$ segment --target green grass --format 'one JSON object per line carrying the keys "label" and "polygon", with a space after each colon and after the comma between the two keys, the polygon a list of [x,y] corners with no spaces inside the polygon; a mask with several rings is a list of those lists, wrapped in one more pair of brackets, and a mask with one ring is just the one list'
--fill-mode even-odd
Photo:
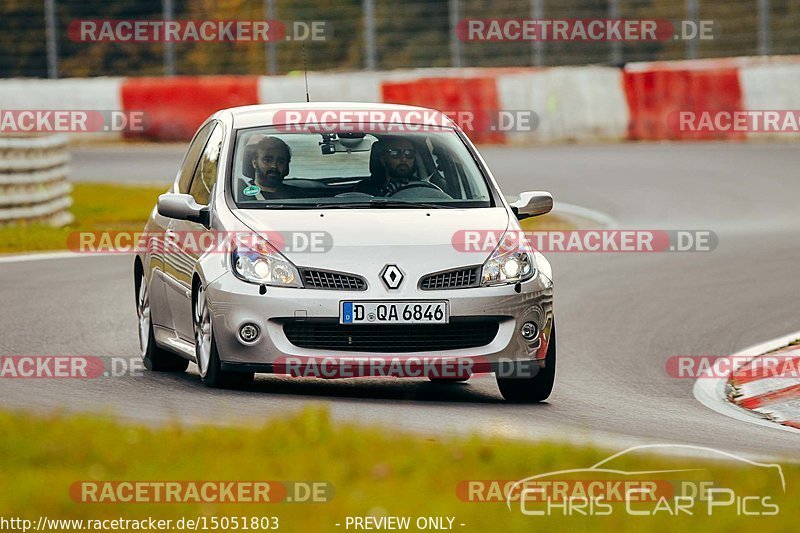
{"label": "green grass", "polygon": [[73,204],[71,209],[76,221],[66,227],[55,228],[42,224],[32,224],[0,227],[0,253],[12,253],[57,250],[67,249],[69,233],[80,231],[101,231],[108,230],[131,231],[141,231],[160,194],[166,192],[167,187],[105,184],[76,183],[72,194]]}
{"label": "green grass", "polygon": [[551,231],[562,230],[564,231],[576,229],[575,226],[557,215],[551,214],[547,214],[545,215],[523,219],[520,223],[521,228],[525,231]]}
{"label": "green grass", "polygon": [[[748,531],[757,528],[760,533],[793,530],[800,517],[797,503],[800,466],[784,465],[788,492],[783,495],[775,471],[746,465],[639,455],[616,459],[613,466],[627,471],[693,467],[705,469],[701,479],[713,479],[717,485],[732,488],[740,495],[770,496],[781,508],[777,516],[739,517],[733,508],[722,509],[709,518],[704,512],[694,516],[629,517],[618,503],[609,517],[543,517],[522,515],[516,505],[509,511],[503,503],[476,503],[460,501],[455,490],[461,480],[491,479],[512,480],[556,470],[587,467],[611,454],[607,451],[562,444],[524,443],[482,438],[426,438],[382,430],[349,427],[331,423],[325,410],[311,410],[251,429],[210,427],[185,428],[176,424],[158,428],[118,424],[107,418],[92,416],[38,416],[0,411],[0,517],[105,519],[154,517],[164,519],[201,516],[279,516],[282,531],[344,531],[345,517],[370,515],[455,516],[455,531],[549,531],[572,530],[615,531],[666,530]],[[82,504],[69,499],[69,488],[74,482],[90,480],[283,480],[328,481],[334,486],[334,497],[327,503],[223,504]]]}
{"label": "green grass", "polygon": [[[76,183],[72,195],[74,203],[71,210],[75,219],[74,223],[62,228],[55,228],[42,224],[23,224],[14,226],[0,227],[0,254],[60,250],[68,249],[68,237],[72,232],[87,231],[141,231],[160,194],[166,193],[166,187],[108,184]],[[573,229],[565,221],[553,215],[525,219],[522,224],[524,230]],[[73,246],[78,242],[73,239]]]}

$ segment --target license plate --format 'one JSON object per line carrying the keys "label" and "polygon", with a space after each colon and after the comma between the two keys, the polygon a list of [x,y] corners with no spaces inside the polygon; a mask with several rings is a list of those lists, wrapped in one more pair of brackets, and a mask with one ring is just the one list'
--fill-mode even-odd
{"label": "license plate", "polygon": [[340,308],[340,324],[387,324],[448,323],[449,317],[447,301],[420,301],[402,302],[360,301],[356,302],[350,301],[343,301]]}

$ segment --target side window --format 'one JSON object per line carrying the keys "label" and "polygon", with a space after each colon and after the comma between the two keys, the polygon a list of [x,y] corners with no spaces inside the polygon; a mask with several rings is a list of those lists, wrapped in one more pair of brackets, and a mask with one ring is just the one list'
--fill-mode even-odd
{"label": "side window", "polygon": [[194,177],[191,184],[190,193],[198,204],[207,205],[209,202],[212,190],[216,181],[219,161],[223,140],[223,127],[217,124],[210,136],[207,144],[194,173]]}
{"label": "side window", "polygon": [[189,193],[190,184],[201,153],[206,144],[212,129],[216,123],[212,122],[202,128],[195,136],[187,152],[180,170],[178,188],[178,192],[184,194]]}

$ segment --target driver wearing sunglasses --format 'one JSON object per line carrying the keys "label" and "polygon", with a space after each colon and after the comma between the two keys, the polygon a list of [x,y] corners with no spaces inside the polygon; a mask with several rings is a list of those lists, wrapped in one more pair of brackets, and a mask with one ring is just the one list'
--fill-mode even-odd
{"label": "driver wearing sunglasses", "polygon": [[411,180],[420,179],[416,175],[416,151],[413,144],[407,139],[400,138],[387,140],[385,149],[381,156],[381,161],[386,169],[387,181],[383,193],[385,195],[391,195],[401,187],[408,184]]}
{"label": "driver wearing sunglasses", "polygon": [[375,196],[391,196],[400,190],[416,184],[442,191],[441,187],[427,179],[420,177],[418,169],[417,152],[415,146],[409,139],[401,137],[383,137],[380,142],[372,146],[376,150],[377,160],[382,171],[358,183],[354,191],[369,194]]}

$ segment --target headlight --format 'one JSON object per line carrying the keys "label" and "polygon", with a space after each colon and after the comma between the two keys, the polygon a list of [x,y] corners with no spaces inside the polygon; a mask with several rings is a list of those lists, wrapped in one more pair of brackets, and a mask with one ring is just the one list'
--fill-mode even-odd
{"label": "headlight", "polygon": [[256,237],[248,242],[238,239],[234,240],[231,255],[231,264],[234,274],[245,281],[257,284],[285,287],[303,287],[297,268],[271,245],[263,239]]}
{"label": "headlight", "polygon": [[525,239],[523,232],[518,231],[506,232],[500,242],[482,268],[481,284],[485,286],[515,283],[527,280],[535,276],[537,272],[536,264],[532,250]]}

